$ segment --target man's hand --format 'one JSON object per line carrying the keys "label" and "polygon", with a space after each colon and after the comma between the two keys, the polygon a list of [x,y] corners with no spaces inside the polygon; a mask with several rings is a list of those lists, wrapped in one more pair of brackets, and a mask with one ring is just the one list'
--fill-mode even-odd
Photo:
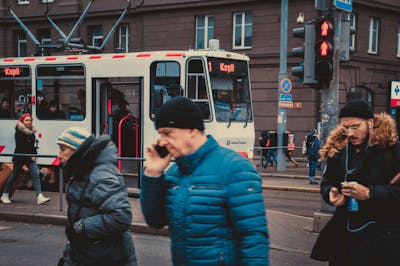
{"label": "man's hand", "polygon": [[335,187],[332,187],[329,192],[329,199],[331,203],[332,204],[336,207],[343,205],[345,203],[345,199],[344,195],[340,194],[339,190]]}
{"label": "man's hand", "polygon": [[169,152],[166,157],[162,158],[160,157],[158,153],[155,149],[156,144],[152,144],[152,145],[148,147],[146,151],[145,170],[145,175],[155,177],[162,175],[165,169],[169,164],[172,156]]}
{"label": "man's hand", "polygon": [[343,182],[342,185],[342,193],[344,196],[351,197],[349,196],[353,197],[358,200],[367,200],[369,197],[369,188],[356,182]]}

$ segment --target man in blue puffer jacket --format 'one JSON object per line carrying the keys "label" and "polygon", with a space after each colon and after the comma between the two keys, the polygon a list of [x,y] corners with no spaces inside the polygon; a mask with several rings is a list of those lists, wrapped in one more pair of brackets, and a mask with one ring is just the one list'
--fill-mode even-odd
{"label": "man in blue puffer jacket", "polygon": [[[147,222],[150,226],[158,228],[168,225],[170,232],[172,257],[174,265],[269,265],[269,238],[260,177],[250,162],[233,151],[219,146],[213,137],[204,133],[204,124],[201,111],[195,103],[185,97],[176,97],[165,103],[156,115],[155,124],[161,138],[154,144],[147,148],[146,157],[146,164],[142,176],[141,203],[142,211]],[[167,154],[163,158],[158,151],[160,146],[167,148]],[[176,162],[167,169],[171,158],[175,158]]]}

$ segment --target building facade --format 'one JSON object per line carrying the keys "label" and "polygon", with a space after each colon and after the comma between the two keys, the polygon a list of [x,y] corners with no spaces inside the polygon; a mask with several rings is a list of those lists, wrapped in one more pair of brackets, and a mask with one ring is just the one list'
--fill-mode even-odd
{"label": "building facade", "polygon": [[[219,39],[221,49],[247,54],[250,58],[250,71],[257,138],[261,130],[277,130],[279,61],[280,57],[280,20],[281,1],[241,0],[145,0],[132,2],[127,14],[104,47],[103,52],[123,52],[165,50],[208,49],[209,39]],[[354,51],[350,61],[340,63],[339,103],[341,107],[350,98],[364,98],[372,104],[375,112],[385,111],[392,113],[400,125],[400,111],[390,107],[391,81],[400,81],[400,3],[388,0],[354,0],[352,14],[343,12],[343,16],[348,16],[356,33],[350,39]],[[52,19],[64,34],[68,36],[84,10],[90,5],[88,14],[72,37],[82,44],[97,46],[101,44],[124,9],[128,7],[128,2],[123,0],[108,1],[70,0],[16,0],[4,1],[0,11],[0,57],[25,56],[50,53],[38,48],[28,35],[11,15],[10,10],[20,18],[41,44],[58,44],[63,36],[50,23],[46,15]],[[296,146],[301,146],[301,142],[308,129],[317,127],[320,120],[321,92],[317,89],[301,83],[289,70],[301,60],[289,54],[292,48],[301,45],[301,40],[292,37],[291,29],[301,26],[296,22],[300,12],[304,14],[305,22],[321,15],[314,7],[314,0],[289,1],[288,24],[288,76],[293,82],[293,100],[302,104],[301,108],[287,110],[287,129],[297,134]],[[51,53],[66,53],[62,49]],[[13,4],[7,7],[9,1]]]}

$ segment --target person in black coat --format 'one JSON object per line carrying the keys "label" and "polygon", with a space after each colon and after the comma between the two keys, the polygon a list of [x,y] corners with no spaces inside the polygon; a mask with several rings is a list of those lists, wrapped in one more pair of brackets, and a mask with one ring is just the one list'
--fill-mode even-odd
{"label": "person in black coat", "polygon": [[[14,165],[12,174],[9,177],[4,188],[3,194],[0,199],[2,203],[7,204],[11,203],[9,196],[9,192],[12,187],[16,181],[18,176],[23,170],[23,166],[26,165],[29,169],[29,171],[33,179],[33,184],[36,192],[36,196],[37,204],[44,204],[51,199],[47,197],[44,197],[41,191],[41,185],[39,175],[39,169],[35,157],[28,156],[14,155],[13,160]],[[32,116],[28,113],[24,113],[26,114],[21,115],[16,125],[15,130],[15,143],[16,145],[14,153],[21,154],[37,154],[35,143],[36,140],[35,135],[36,131],[32,124]]]}
{"label": "person in black coat", "polygon": [[394,120],[387,113],[373,114],[368,102],[358,99],[348,102],[341,111],[339,115],[340,123],[330,134],[324,146],[320,151],[321,157],[326,163],[321,184],[321,193],[324,200],[328,203],[336,207],[334,215],[321,232],[315,245],[311,257],[315,259],[329,261],[329,266],[375,266],[379,265],[390,266],[399,265],[398,253],[400,249],[400,186],[399,178],[400,166],[400,144],[397,138],[397,133]]}

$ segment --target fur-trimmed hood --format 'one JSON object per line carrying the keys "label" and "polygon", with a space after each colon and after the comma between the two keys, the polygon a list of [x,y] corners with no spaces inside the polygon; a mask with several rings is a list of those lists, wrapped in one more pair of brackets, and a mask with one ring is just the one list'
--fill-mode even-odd
{"label": "fur-trimmed hood", "polygon": [[[380,113],[374,114],[373,123],[374,125],[373,132],[370,137],[370,146],[390,147],[395,144],[398,139],[397,136],[397,131],[395,122],[391,116],[386,113]],[[344,148],[348,142],[342,126],[338,125],[335,129],[331,131],[323,148],[319,152],[322,160],[326,159],[333,156]]]}
{"label": "fur-trimmed hood", "polygon": [[22,132],[27,135],[31,135],[35,133],[36,131],[35,127],[32,124],[32,129],[27,128],[23,123],[24,122],[22,122],[18,120],[16,124],[16,128]]}

